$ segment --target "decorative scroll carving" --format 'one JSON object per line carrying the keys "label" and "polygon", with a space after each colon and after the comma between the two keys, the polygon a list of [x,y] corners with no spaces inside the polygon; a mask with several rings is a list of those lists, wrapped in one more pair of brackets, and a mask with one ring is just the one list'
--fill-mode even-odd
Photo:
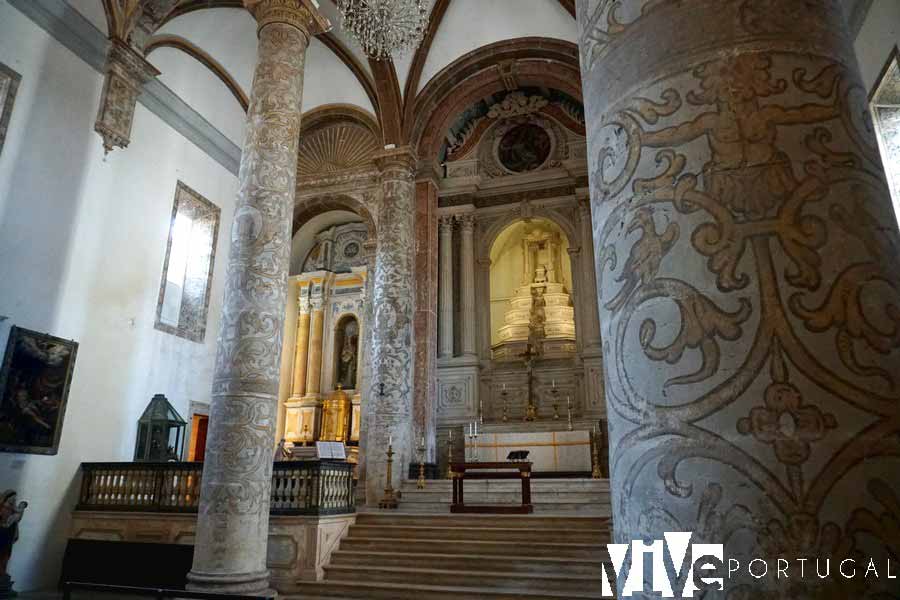
{"label": "decorative scroll carving", "polygon": [[[642,17],[628,25],[627,42],[649,50],[633,54],[634,65],[606,64],[603,55],[621,54],[614,26],[598,51],[597,25],[616,13],[617,2],[583,2],[583,41],[592,202],[611,431],[613,502],[617,541],[661,538],[662,531],[694,531],[703,542],[724,543],[729,556],[850,557],[854,551],[884,558],[892,542],[877,546],[865,532],[890,530],[888,513],[897,508],[896,467],[900,449],[900,404],[897,400],[900,343],[898,235],[883,174],[865,112],[865,93],[860,83],[839,3],[833,0],[730,0],[714,3],[688,0],[644,3]],[[790,597],[860,598],[858,582],[791,580]],[[772,580],[733,590],[729,599],[767,592]],[[669,46],[656,45],[657,31],[680,30]],[[733,23],[740,30],[741,47],[734,45]]]}
{"label": "decorative scroll carving", "polygon": [[249,593],[264,591],[268,586],[268,574],[265,569],[267,521],[281,356],[301,115],[305,51],[309,41],[309,33],[289,24],[272,21],[268,13],[266,24],[259,32],[258,55],[240,171],[240,186],[232,231],[222,319],[214,377],[207,459],[204,469],[194,566],[188,578],[193,589]]}
{"label": "decorative scroll carving", "polygon": [[[407,148],[379,155],[376,160],[382,173],[382,201],[378,217],[378,240],[372,303],[374,312],[372,323],[371,351],[367,360],[371,362],[371,392],[367,401],[371,403],[368,444],[372,452],[367,480],[368,491],[374,498],[385,485],[385,458],[379,455],[387,446],[389,436],[393,436],[393,445],[399,464],[408,464],[413,458],[412,422],[413,338],[413,287],[415,192],[413,179],[416,161]],[[395,469],[393,485],[399,488],[403,469]]]}

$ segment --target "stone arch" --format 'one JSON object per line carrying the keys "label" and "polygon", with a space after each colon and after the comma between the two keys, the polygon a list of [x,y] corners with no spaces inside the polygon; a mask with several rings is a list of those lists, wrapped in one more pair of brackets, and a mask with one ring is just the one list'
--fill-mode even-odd
{"label": "stone arch", "polygon": [[331,211],[339,210],[353,212],[362,218],[368,229],[370,241],[377,237],[376,221],[367,199],[364,194],[348,193],[346,194],[325,194],[298,201],[295,205],[293,219],[292,235],[296,234],[303,225],[315,216]]}
{"label": "stone arch", "polygon": [[[492,325],[490,304],[489,300],[491,291],[490,270],[491,262],[490,255],[492,247],[501,233],[515,223],[528,218],[538,218],[547,220],[558,226],[568,238],[570,251],[578,256],[570,256],[572,272],[572,297],[575,301],[591,292],[584,289],[584,284],[576,274],[585,256],[580,251],[582,242],[577,224],[565,214],[553,208],[539,205],[528,205],[527,211],[519,207],[504,214],[495,220],[480,226],[476,240],[475,250],[476,270],[476,288],[482,301],[477,302],[478,321],[482,324],[477,342],[480,356],[484,359],[489,359],[491,355],[491,345]],[[585,324],[578,318],[576,310],[576,333],[579,343],[583,342]]]}
{"label": "stone arch", "polygon": [[499,235],[510,226],[517,222],[530,218],[541,218],[552,222],[562,229],[569,241],[571,249],[580,247],[580,239],[577,225],[564,214],[554,209],[543,206],[531,206],[526,216],[521,209],[509,212],[489,225],[484,231],[476,248],[476,260],[489,260],[490,252]]}
{"label": "stone arch", "polygon": [[578,48],[571,42],[548,38],[528,37],[499,42],[482,47],[459,58],[433,78],[415,99],[414,119],[406,125],[406,134],[411,146],[416,149],[420,160],[436,160],[443,139],[452,122],[460,113],[480,99],[498,91],[510,91],[519,87],[547,87],[559,89],[582,102],[582,96]]}

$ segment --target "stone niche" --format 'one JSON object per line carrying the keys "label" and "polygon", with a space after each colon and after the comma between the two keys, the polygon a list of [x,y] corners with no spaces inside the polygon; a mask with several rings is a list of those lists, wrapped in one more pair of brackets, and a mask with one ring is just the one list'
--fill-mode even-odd
{"label": "stone niche", "polygon": [[566,358],[574,356],[577,350],[576,344],[575,311],[571,297],[572,275],[566,236],[555,223],[545,219],[529,219],[514,223],[501,232],[494,244],[491,253],[491,285],[492,359],[499,361],[521,361],[529,346],[544,358]]}

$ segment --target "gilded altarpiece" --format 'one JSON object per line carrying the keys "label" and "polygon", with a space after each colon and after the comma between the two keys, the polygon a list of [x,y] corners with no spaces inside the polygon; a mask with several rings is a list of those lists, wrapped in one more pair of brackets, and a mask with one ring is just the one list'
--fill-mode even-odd
{"label": "gilded altarpiece", "polygon": [[[584,428],[605,417],[600,336],[589,213],[583,111],[579,102],[555,90],[535,90],[523,88],[471,107],[449,131],[439,213],[445,242],[441,247],[441,286],[453,285],[452,293],[441,294],[441,336],[452,336],[440,343],[445,352],[438,360],[438,419],[442,429],[476,420],[498,427],[545,430],[565,428],[569,402],[576,428]],[[529,388],[537,406],[536,423],[523,424]],[[530,379],[522,356],[533,344],[539,355],[534,361],[533,375]],[[497,241],[519,249],[502,259],[493,253]],[[467,353],[467,324],[474,323],[474,353]],[[497,290],[498,281],[507,280],[502,291]],[[474,295],[470,308],[465,294]]]}

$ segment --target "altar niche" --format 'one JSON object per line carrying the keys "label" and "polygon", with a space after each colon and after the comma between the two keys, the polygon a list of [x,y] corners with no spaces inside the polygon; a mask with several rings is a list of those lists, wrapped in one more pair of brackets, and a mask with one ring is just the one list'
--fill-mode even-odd
{"label": "altar niche", "polygon": [[577,354],[575,312],[572,296],[572,266],[568,253],[569,241],[560,227],[548,219],[537,218],[514,222],[499,234],[491,249],[490,286],[492,359],[500,361],[522,361],[525,354],[547,358],[570,358]]}
{"label": "altar niche", "polygon": [[336,327],[334,343],[334,354],[333,371],[335,379],[334,384],[336,390],[339,386],[344,390],[357,390],[359,343],[359,323],[354,315],[346,315],[339,320]]}

